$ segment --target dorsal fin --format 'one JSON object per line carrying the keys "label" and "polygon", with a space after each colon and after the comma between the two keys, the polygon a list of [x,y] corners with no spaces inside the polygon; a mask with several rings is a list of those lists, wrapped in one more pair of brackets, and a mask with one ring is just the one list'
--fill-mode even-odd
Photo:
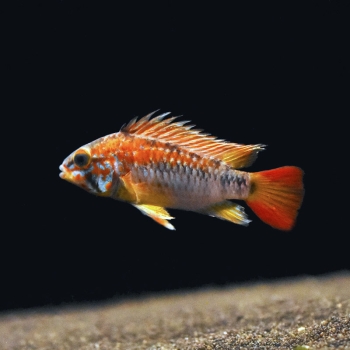
{"label": "dorsal fin", "polygon": [[244,145],[226,142],[206,133],[202,133],[202,130],[194,129],[194,125],[184,125],[190,122],[188,121],[173,122],[177,117],[171,117],[164,119],[170,112],[164,113],[158,116],[151,118],[156,112],[152,112],[137,121],[137,118],[132,119],[127,125],[122,127],[121,131],[127,133],[150,139],[160,140],[164,142],[175,144],[199,155],[211,157],[219,159],[225,162],[236,169],[249,166],[254,162],[257,156],[258,152],[264,149],[264,145],[260,144],[252,145]]}

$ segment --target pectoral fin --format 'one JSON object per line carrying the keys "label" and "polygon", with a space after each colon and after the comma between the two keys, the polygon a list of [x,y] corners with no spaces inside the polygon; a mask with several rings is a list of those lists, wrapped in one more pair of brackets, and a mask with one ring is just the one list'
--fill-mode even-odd
{"label": "pectoral fin", "polygon": [[148,216],[160,224],[171,230],[175,230],[174,226],[167,221],[173,219],[167,211],[162,207],[152,205],[140,204],[132,204],[144,214]]}
{"label": "pectoral fin", "polygon": [[118,188],[118,189],[115,195],[115,198],[128,202],[136,202],[137,200],[137,196],[134,190],[131,178],[131,174],[130,172],[123,176],[120,176],[120,180],[121,184]]}
{"label": "pectoral fin", "polygon": [[247,226],[251,222],[248,218],[245,212],[243,207],[235,203],[228,201],[225,201],[218,203],[206,208],[201,212],[208,215],[216,217],[221,219],[230,221],[236,224]]}
{"label": "pectoral fin", "polygon": [[[131,171],[124,176],[120,177],[122,184],[120,187],[118,194],[118,199],[137,204],[142,203],[149,203],[153,205],[156,204],[155,208],[156,207],[169,207],[173,204],[170,196],[166,195],[167,194],[159,190],[158,185],[153,185],[145,182],[141,182],[135,183],[132,179]],[[166,212],[167,216],[169,214]]]}

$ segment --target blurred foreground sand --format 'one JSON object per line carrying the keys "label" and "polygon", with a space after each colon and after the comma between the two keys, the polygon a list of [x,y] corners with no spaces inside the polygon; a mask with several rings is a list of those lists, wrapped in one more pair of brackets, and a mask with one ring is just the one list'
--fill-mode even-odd
{"label": "blurred foreground sand", "polygon": [[189,293],[165,295],[156,295],[142,299],[120,301],[101,305],[45,309],[9,313],[0,315],[0,349],[51,349],[98,350],[121,349],[194,349],[198,350],[217,349],[263,349],[293,349],[298,346],[307,345],[315,349],[325,348],[350,349],[350,273],[345,273],[315,278],[303,278],[270,283],[249,284],[220,289],[207,289]]}

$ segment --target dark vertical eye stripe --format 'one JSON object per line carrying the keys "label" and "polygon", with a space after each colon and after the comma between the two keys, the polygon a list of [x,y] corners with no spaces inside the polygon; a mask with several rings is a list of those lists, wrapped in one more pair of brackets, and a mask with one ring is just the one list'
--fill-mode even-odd
{"label": "dark vertical eye stripe", "polygon": [[101,191],[98,186],[96,182],[95,180],[94,182],[94,177],[92,173],[90,172],[89,172],[85,174],[85,179],[87,184],[97,192],[99,192],[100,193]]}

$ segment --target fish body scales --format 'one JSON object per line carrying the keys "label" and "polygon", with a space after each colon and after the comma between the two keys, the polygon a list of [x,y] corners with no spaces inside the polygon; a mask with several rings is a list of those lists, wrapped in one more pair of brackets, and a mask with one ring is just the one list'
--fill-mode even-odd
{"label": "fish body scales", "polygon": [[176,117],[165,118],[169,112],[152,118],[152,113],[140,119],[133,119],[118,132],[98,139],[81,147],[68,156],[60,166],[60,177],[94,194],[124,201],[133,205],[143,213],[168,229],[175,229],[169,222],[172,218],[165,208],[173,208],[194,211],[246,226],[250,221],[244,211],[243,207],[231,201],[235,199],[244,200],[263,221],[275,228],[282,230],[290,230],[293,226],[303,198],[304,191],[302,179],[304,173],[300,168],[289,166],[253,173],[239,170],[251,165],[264,146],[260,144],[244,145],[227,142],[195,129],[193,125],[185,125],[187,121],[174,122]]}
{"label": "fish body scales", "polygon": [[126,146],[120,144],[118,152],[118,163],[123,164],[122,168],[130,171],[132,184],[147,184],[149,195],[145,195],[135,201],[172,208],[191,210],[197,210],[218,202],[230,197],[232,199],[243,199],[249,193],[249,177],[247,173],[236,171],[221,161],[200,155],[172,144],[165,143],[158,141],[121,136]]}

